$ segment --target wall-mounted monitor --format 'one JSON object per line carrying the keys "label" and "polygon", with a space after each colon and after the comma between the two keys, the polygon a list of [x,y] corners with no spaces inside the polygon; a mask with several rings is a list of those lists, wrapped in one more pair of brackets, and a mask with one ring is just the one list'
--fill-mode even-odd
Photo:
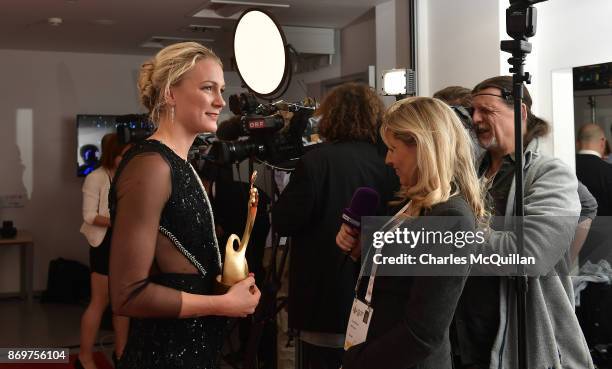
{"label": "wall-mounted monitor", "polygon": [[148,119],[147,115],[139,114],[117,115],[97,115],[79,114],[76,119],[77,123],[77,176],[84,177],[99,166],[102,151],[101,144],[102,139],[106,134],[113,133],[117,133],[119,142],[123,144],[135,142],[145,139],[152,134],[154,130],[154,126]]}
{"label": "wall-mounted monitor", "polygon": [[101,141],[103,136],[107,134],[116,132],[116,115],[90,115],[78,114],[77,119],[77,175],[81,177],[85,176],[98,167],[101,154]]}

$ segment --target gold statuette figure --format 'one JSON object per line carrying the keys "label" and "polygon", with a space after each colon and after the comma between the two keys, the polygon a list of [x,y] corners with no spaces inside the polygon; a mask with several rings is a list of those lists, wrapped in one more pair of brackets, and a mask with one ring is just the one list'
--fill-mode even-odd
{"label": "gold statuette figure", "polygon": [[[244,279],[248,276],[248,267],[246,257],[246,250],[257,214],[258,200],[258,190],[253,186],[258,172],[254,171],[250,179],[249,198],[247,206],[247,219],[242,239],[235,234],[230,235],[226,243],[225,262],[224,260],[222,275],[217,276],[217,289],[218,293],[224,293],[232,286],[236,283]],[[234,241],[238,241],[238,250],[234,248]]]}

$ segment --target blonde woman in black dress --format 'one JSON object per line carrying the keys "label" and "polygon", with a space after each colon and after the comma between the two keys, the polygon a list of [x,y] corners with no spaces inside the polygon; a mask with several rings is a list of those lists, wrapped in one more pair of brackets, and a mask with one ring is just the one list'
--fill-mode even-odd
{"label": "blonde woman in black dress", "polygon": [[188,151],[198,133],[216,131],[218,115],[225,104],[222,95],[225,85],[221,61],[212,51],[197,43],[188,42],[171,45],[162,50],[150,61],[142,64],[138,83],[141,101],[158,127],[150,138],[136,145],[125,154],[111,188],[110,205],[113,228],[110,269],[110,284],[111,302],[115,313],[131,317],[128,342],[118,368],[217,368],[226,317],[244,317],[253,312],[261,295],[251,275],[235,285],[224,295],[213,295],[213,281],[221,271],[221,261],[210,202],[195,171],[187,161]]}

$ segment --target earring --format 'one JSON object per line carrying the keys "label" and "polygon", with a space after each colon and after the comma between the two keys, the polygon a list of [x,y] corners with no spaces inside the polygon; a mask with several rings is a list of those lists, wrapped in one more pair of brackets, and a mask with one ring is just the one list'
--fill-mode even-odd
{"label": "earring", "polygon": [[171,106],[171,123],[174,124],[175,114],[175,110],[174,106]]}

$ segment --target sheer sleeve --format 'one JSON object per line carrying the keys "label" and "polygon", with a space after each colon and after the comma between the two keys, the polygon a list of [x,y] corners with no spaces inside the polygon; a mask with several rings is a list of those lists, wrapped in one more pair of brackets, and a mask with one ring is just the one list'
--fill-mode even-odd
{"label": "sheer sleeve", "polygon": [[150,282],[150,272],[154,264],[159,223],[162,211],[171,193],[171,176],[169,164],[158,154],[152,152],[135,156],[125,167],[116,180],[116,211],[113,222],[113,231],[111,247],[109,282],[111,301],[114,313],[134,317],[178,317],[181,307],[181,291]]}

